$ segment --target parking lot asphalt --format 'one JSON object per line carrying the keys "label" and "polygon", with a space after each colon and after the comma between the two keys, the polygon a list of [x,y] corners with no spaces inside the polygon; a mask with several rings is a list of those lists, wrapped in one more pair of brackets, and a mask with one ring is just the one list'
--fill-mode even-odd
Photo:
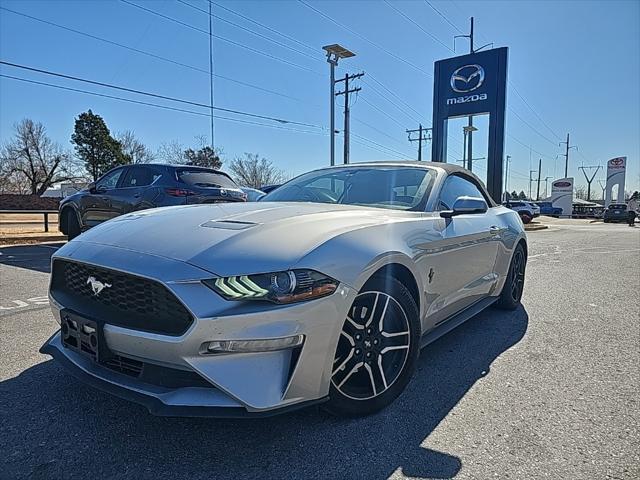
{"label": "parking lot asphalt", "polygon": [[56,329],[46,301],[49,258],[56,246],[3,247],[0,252],[0,478],[130,478],[134,479],[341,478],[371,479],[388,478],[564,478],[640,478],[640,229],[619,225],[573,225],[569,223],[529,234],[529,260],[522,308],[510,313],[489,309],[422,351],[417,372],[405,392],[393,405],[377,415],[359,419],[337,419],[312,408],[283,416],[256,420],[187,419],[153,417],[140,407],[82,385],[37,349]]}

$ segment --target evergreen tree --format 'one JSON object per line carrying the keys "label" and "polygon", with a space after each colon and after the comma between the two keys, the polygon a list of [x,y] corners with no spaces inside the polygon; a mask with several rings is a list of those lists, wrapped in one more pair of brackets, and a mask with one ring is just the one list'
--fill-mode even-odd
{"label": "evergreen tree", "polygon": [[102,117],[89,110],[87,112],[81,113],[75,121],[74,132],[71,137],[71,141],[74,145],[77,157],[83,161],[87,171],[94,181],[107,171],[116,166],[131,162],[123,153],[121,143],[112,137],[108,128]]}
{"label": "evergreen tree", "polygon": [[184,151],[183,155],[187,165],[205,167],[215,169],[220,169],[222,165],[222,162],[219,155],[209,146],[204,146],[197,150],[190,148]]}
{"label": "evergreen tree", "polygon": [[521,200],[526,200],[527,198],[527,197],[524,191],[521,191],[518,197]]}

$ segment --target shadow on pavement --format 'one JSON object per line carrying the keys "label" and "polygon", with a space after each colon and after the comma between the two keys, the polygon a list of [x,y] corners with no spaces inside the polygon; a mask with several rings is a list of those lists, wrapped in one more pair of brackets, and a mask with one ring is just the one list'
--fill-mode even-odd
{"label": "shadow on pavement", "polygon": [[44,245],[38,244],[30,245],[0,246],[0,264],[32,270],[41,272],[50,273],[50,258],[55,251],[65,243],[52,243]]}
{"label": "shadow on pavement", "polygon": [[379,414],[361,419],[336,419],[314,409],[266,419],[232,420],[169,418],[152,417],[143,408],[84,386],[50,360],[32,367],[16,377],[0,383],[0,478],[200,478],[208,480],[226,478],[387,478],[397,470],[410,477],[452,478],[460,471],[463,460],[450,453],[431,450],[420,445],[480,378],[490,374],[490,366],[494,359],[522,339],[528,327],[528,316],[523,307],[512,313],[488,309],[422,351],[417,371],[407,389],[395,403]]}

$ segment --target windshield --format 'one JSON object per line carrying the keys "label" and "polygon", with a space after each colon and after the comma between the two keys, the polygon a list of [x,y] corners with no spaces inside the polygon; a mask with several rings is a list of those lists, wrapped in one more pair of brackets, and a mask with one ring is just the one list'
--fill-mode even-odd
{"label": "windshield", "polygon": [[426,202],[436,175],[435,170],[412,167],[364,167],[357,167],[319,170],[299,176],[263,197],[261,201],[309,202],[342,204],[406,210],[413,209]]}
{"label": "windshield", "polygon": [[220,187],[237,189],[238,187],[230,178],[223,174],[214,171],[210,171],[202,169],[191,169],[183,168],[177,170],[177,176],[179,180],[189,185],[205,187]]}

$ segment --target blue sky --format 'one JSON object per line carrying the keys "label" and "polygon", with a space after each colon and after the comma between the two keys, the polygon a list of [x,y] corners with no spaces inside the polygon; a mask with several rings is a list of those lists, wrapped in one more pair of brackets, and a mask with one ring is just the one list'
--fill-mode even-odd
{"label": "blue sky", "polygon": [[[349,32],[297,1],[214,1],[213,14],[264,36],[258,36],[215,17],[214,38],[215,74],[278,93],[269,93],[216,76],[214,105],[313,125],[282,124],[276,128],[216,119],[215,144],[224,148],[227,159],[245,152],[258,152],[292,175],[328,164],[328,68],[320,46],[338,42],[357,53],[356,58],[341,61],[336,75],[366,71],[361,91],[352,103],[352,161],[416,157],[416,143],[409,144],[404,129],[432,123],[433,61],[452,56],[453,35],[468,29],[468,17],[475,16],[477,46],[490,42],[510,48],[506,151],[512,158],[509,189],[528,190],[528,173],[543,158],[542,176],[562,177],[563,161],[558,143],[569,132],[575,149],[570,152],[570,172],[580,184],[585,182],[578,166],[603,164],[614,156],[628,156],[627,189],[640,189],[640,1],[431,1],[437,12],[425,1],[343,1],[307,1],[309,5],[349,27]],[[195,27],[191,29],[120,1],[26,1],[0,0],[0,6],[194,67],[181,66],[0,10],[0,56],[2,60],[207,104],[209,92],[208,69],[208,34],[208,15],[177,1],[129,1]],[[68,148],[74,117],[90,108],[104,117],[112,132],[131,130],[154,150],[162,143],[177,140],[186,145],[195,144],[194,136],[209,133],[209,117],[139,105],[0,78],[0,142],[10,138],[14,122],[26,117],[45,123],[51,137]],[[207,109],[158,100],[2,66],[0,73],[205,113]],[[451,158],[462,149],[461,125],[450,129]],[[475,157],[485,155],[486,122],[479,120]],[[273,124],[269,121],[219,112],[226,117]],[[206,0],[184,0],[195,8],[208,9]],[[457,40],[456,55],[468,51],[467,40]],[[238,16],[233,11],[284,34],[287,38]],[[341,98],[336,105],[337,126],[342,128]],[[477,173],[484,178],[486,161],[479,160]],[[341,160],[342,142],[337,139],[337,159]]]}

